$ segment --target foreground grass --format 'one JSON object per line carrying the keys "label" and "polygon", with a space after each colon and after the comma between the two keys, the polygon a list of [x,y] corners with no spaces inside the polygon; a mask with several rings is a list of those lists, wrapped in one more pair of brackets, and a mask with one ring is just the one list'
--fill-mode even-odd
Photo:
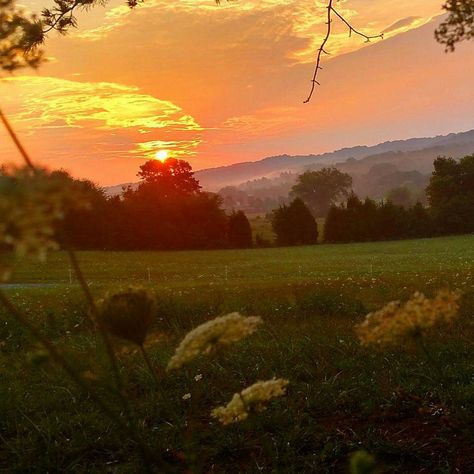
{"label": "foreground grass", "polygon": [[[474,472],[474,460],[471,452],[474,418],[474,324],[474,236],[413,241],[237,251],[158,253],[80,253],[80,259],[93,291],[99,297],[108,290],[133,284],[151,287],[159,298],[158,318],[149,349],[160,376],[173,350],[186,331],[211,317],[233,311],[264,316],[265,327],[253,337],[212,359],[200,359],[183,371],[162,377],[160,387],[155,387],[138,354],[131,347],[115,341],[127,387],[127,395],[136,410],[142,435],[157,453],[164,453],[168,471],[243,472],[346,472],[348,454],[363,447],[375,455],[380,468],[388,472]],[[1,351],[0,393],[1,427],[0,467],[9,472],[109,471],[132,472],[139,470],[134,447],[53,367],[36,359],[36,347],[24,330],[7,318],[0,331]],[[67,258],[58,252],[45,264],[20,262],[7,293],[89,376],[100,392],[109,377],[103,355],[93,350],[96,340],[85,316],[86,309],[74,281],[70,285]],[[440,287],[461,288],[464,292],[460,323],[429,341],[429,354],[392,352],[378,353],[362,348],[354,338],[353,327],[368,312],[395,298],[405,298],[418,289],[430,295]],[[244,386],[275,376],[291,380],[288,396],[274,403],[267,411],[240,424],[223,428],[209,417],[210,408],[223,403]],[[193,381],[196,374],[204,375],[200,382]],[[191,392],[191,402],[181,398]]]}

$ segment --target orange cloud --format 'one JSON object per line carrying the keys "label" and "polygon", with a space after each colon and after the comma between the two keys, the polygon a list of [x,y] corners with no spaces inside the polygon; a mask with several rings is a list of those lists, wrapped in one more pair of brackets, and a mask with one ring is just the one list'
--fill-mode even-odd
{"label": "orange cloud", "polygon": [[[361,38],[348,39],[345,27],[337,22],[328,50],[333,54],[325,59],[320,79],[322,84],[311,103],[303,106],[312,73],[314,52],[324,31],[324,1],[242,0],[216,6],[213,0],[148,0],[133,11],[118,6],[117,1],[105,9],[97,8],[80,16],[77,34],[49,40],[47,52],[58,60],[47,65],[41,71],[51,79],[40,87],[13,82],[0,88],[3,99],[21,131],[39,159],[69,167],[79,174],[93,176],[107,183],[133,180],[139,158],[149,158],[158,148],[188,159],[196,169],[283,153],[314,153],[335,148],[417,134],[441,133],[466,128],[470,112],[466,104],[472,103],[472,88],[465,70],[472,66],[471,55],[462,53],[470,46],[465,44],[455,55],[446,56],[433,38],[433,22],[419,28],[439,11],[441,3],[430,0],[339,0],[336,7],[356,26],[371,34],[386,30],[387,39],[365,47]],[[2,158],[12,156],[5,149],[0,130],[0,151]],[[107,160],[107,167],[96,165]]]}
{"label": "orange cloud", "polygon": [[[200,144],[199,134],[203,129],[192,116],[183,112],[181,108],[170,101],[158,99],[151,95],[141,92],[138,88],[109,82],[81,82],[50,77],[30,76],[5,78],[0,86],[3,107],[9,114],[12,122],[20,135],[25,138],[40,160],[56,166],[66,167],[78,160],[112,157],[116,159],[134,156],[145,158],[152,156],[154,147],[170,149],[173,156],[195,155],[194,149]],[[0,142],[0,152],[4,142]]]}
{"label": "orange cloud", "polygon": [[[148,132],[154,129],[181,130],[201,130],[199,124],[189,115],[183,114],[182,109],[169,101],[161,100],[149,95],[141,93],[138,88],[109,83],[99,83],[81,82],[49,77],[22,76],[3,80],[6,85],[11,85],[17,90],[21,90],[21,102],[15,100],[18,110],[12,118],[16,122],[21,126],[26,125],[30,130],[48,126],[59,127],[84,127],[88,125],[99,130],[115,130],[135,128],[142,132]],[[6,95],[8,106],[8,99],[12,95]]]}

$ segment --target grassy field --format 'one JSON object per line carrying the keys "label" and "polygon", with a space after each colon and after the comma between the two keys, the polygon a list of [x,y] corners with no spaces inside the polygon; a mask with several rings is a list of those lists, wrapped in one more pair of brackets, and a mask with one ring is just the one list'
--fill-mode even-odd
{"label": "grassy field", "polygon": [[[474,473],[472,446],[474,417],[474,236],[465,236],[411,241],[232,251],[187,252],[79,253],[79,260],[95,297],[100,298],[108,291],[133,285],[150,288],[158,297],[157,319],[148,346],[160,382],[157,388],[136,350],[115,339],[126,396],[133,407],[140,435],[166,465],[155,472],[346,472],[349,455],[362,448],[374,455],[380,472]],[[2,312],[3,323],[0,330],[0,436],[0,469],[6,472],[140,472],[136,446],[50,363],[38,363],[38,347],[23,328]],[[117,401],[106,389],[111,380],[103,352],[95,350],[98,338],[87,319],[87,308],[64,253],[53,253],[46,263],[18,261],[11,282],[3,288],[16,305],[76,364],[78,370],[91,375],[89,384],[120,412]],[[394,299],[407,299],[416,289],[431,295],[441,287],[464,290],[459,323],[431,336],[426,352],[393,350],[380,352],[361,347],[354,335],[354,327],[369,312]],[[264,317],[265,325],[257,334],[213,357],[202,357],[180,373],[166,374],[163,370],[176,345],[188,330],[207,319],[233,311]],[[223,427],[208,415],[212,407],[223,404],[246,385],[277,376],[291,380],[287,396],[274,402],[269,409],[239,424]],[[195,382],[195,375],[202,374],[202,380]],[[191,401],[181,398],[190,392]]]}

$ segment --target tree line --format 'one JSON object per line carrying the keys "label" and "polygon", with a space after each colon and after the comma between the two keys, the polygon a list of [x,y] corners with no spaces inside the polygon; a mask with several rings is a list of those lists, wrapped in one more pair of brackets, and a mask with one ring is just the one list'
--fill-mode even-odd
{"label": "tree line", "polygon": [[327,168],[317,171],[309,171],[301,175],[292,191],[293,201],[288,205],[281,206],[272,213],[272,224],[278,244],[287,245],[311,244],[317,242],[318,230],[314,216],[322,216],[325,211],[324,242],[355,242],[430,237],[452,234],[474,233],[474,154],[457,161],[451,158],[439,157],[434,161],[434,169],[426,191],[428,207],[419,202],[409,206],[396,205],[390,200],[378,202],[368,198],[362,200],[349,190],[352,182],[350,176],[334,168]]}
{"label": "tree line", "polygon": [[228,214],[222,209],[220,196],[202,191],[198,181],[194,178],[191,166],[186,161],[171,158],[163,162],[151,160],[142,165],[138,174],[140,182],[137,188],[127,187],[121,196],[108,197],[102,189],[87,181],[81,181],[88,191],[89,205],[86,209],[70,211],[58,225],[57,232],[59,242],[66,246],[78,249],[125,250],[167,250],[233,248],[252,247],[252,234],[249,222],[244,213],[240,211]]}
{"label": "tree line", "polygon": [[[56,226],[57,239],[64,247],[91,250],[174,250],[193,249],[246,248],[254,246],[249,218],[241,211],[224,212],[221,196],[202,190],[189,164],[185,160],[169,159],[164,162],[150,160],[141,166],[138,173],[140,181],[136,189],[128,187],[121,196],[109,197],[103,190],[87,180],[75,180],[62,171],[58,171],[83,189],[88,198],[88,205],[70,211]],[[330,243],[405,239],[474,232],[474,154],[458,160],[441,157],[434,160],[434,169],[426,191],[428,206],[419,202],[410,206],[397,205],[389,200],[377,201],[367,198],[363,201],[351,191],[352,180],[350,176],[334,168],[304,172],[292,189],[290,203],[281,205],[270,214],[276,245],[283,246],[316,244],[320,235],[316,217],[325,217],[324,241]],[[256,235],[255,246],[268,246],[273,244]]]}

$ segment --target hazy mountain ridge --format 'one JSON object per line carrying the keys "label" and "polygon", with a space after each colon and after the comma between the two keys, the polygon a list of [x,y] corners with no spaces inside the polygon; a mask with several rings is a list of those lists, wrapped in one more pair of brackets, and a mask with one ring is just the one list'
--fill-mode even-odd
{"label": "hazy mountain ridge", "polygon": [[[474,153],[474,129],[470,131],[424,138],[413,138],[405,140],[388,141],[374,146],[355,146],[317,155],[284,155],[268,157],[254,162],[245,162],[197,171],[195,175],[205,190],[218,191],[225,186],[236,186],[247,188],[249,182],[263,178],[268,178],[257,187],[264,188],[271,188],[273,181],[280,180],[279,176],[283,173],[298,174],[307,169],[316,169],[326,166],[334,165],[353,176],[355,191],[360,193],[371,179],[369,172],[371,167],[378,164],[391,164],[396,166],[400,172],[407,171],[416,171],[424,175],[431,173],[433,160],[438,156],[450,156],[457,158]],[[121,194],[123,188],[130,186],[134,187],[137,183],[126,183],[105,188],[106,193],[111,196]]]}
{"label": "hazy mountain ridge", "polygon": [[[420,159],[421,155],[429,154],[428,161],[432,155],[431,163],[439,155],[444,154],[455,157],[474,152],[474,129],[470,131],[423,138],[413,138],[405,140],[388,141],[374,146],[356,146],[318,155],[284,155],[268,157],[258,161],[237,163],[230,165],[197,171],[195,175],[205,189],[216,191],[224,186],[233,185],[238,185],[246,181],[258,178],[275,176],[286,171],[295,172],[302,171],[308,167],[332,165],[343,162],[352,157],[356,160],[369,159],[374,162],[396,159],[395,155],[389,158],[389,154],[403,153],[404,157],[400,159],[410,162]],[[423,163],[424,172],[429,172],[431,168],[427,169],[426,163]],[[416,163],[413,163],[411,169],[417,169]],[[424,149],[424,153],[419,153]],[[409,156],[412,152],[414,156]]]}

